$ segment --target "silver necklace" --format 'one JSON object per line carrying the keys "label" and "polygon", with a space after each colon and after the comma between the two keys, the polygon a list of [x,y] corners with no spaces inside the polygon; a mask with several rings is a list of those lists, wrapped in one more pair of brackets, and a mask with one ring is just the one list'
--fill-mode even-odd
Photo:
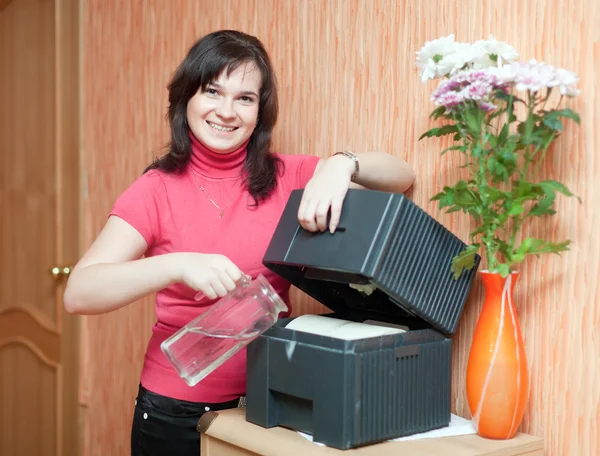
{"label": "silver necklace", "polygon": [[197,184],[199,189],[208,199],[215,207],[219,212],[218,217],[222,219],[225,215],[225,211],[234,199],[235,195],[233,196],[227,205],[222,208],[211,198],[205,188],[198,180],[194,172],[192,170],[192,174]]}

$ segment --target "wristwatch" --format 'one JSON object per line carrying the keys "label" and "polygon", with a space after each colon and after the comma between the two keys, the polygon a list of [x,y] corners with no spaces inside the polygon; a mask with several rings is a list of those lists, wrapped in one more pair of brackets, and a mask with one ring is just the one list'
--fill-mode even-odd
{"label": "wristwatch", "polygon": [[355,170],[352,175],[350,180],[354,182],[359,173],[360,167],[358,159],[354,153],[352,151],[348,150],[338,152],[334,153],[334,157],[336,155],[343,155],[353,160],[355,165]]}

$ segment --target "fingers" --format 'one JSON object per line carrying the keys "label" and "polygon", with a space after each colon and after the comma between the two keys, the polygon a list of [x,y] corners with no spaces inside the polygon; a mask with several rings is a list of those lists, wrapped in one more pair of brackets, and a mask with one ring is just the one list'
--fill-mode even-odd
{"label": "fingers", "polygon": [[206,283],[208,284],[204,284],[197,288],[198,294],[196,294],[195,299],[197,301],[201,301],[203,296],[210,300],[216,299],[218,296],[217,294],[210,283]]}
{"label": "fingers", "polygon": [[195,297],[195,301],[200,301],[204,297],[210,300],[225,296],[236,288],[237,284],[226,271],[216,271],[215,275],[202,284],[197,289],[198,293]]}
{"label": "fingers", "polygon": [[330,233],[334,233],[340,221],[344,198],[345,198],[345,191],[342,195],[335,196],[331,199],[320,200],[316,199],[310,199],[307,196],[307,201],[302,201],[298,213],[298,219],[301,226],[305,229],[312,232],[319,231],[323,232],[328,229],[327,222],[328,215],[330,215],[329,228]]}
{"label": "fingers", "polygon": [[223,297],[229,292],[235,289],[239,281],[242,279],[243,275],[240,269],[232,262],[228,259],[226,259],[226,264],[214,269],[215,275],[211,283],[214,290],[219,297]]}
{"label": "fingers", "polygon": [[324,232],[327,228],[327,217],[329,212],[330,202],[328,201],[323,201],[318,204],[315,212],[316,222],[317,227],[319,231]]}
{"label": "fingers", "polygon": [[213,254],[190,254],[192,261],[190,265],[189,270],[184,276],[183,282],[196,291],[195,300],[200,301],[205,299],[212,300],[225,296],[236,288],[241,280],[245,276],[242,272],[230,259],[223,255]]}
{"label": "fingers", "polygon": [[341,216],[342,208],[344,199],[344,195],[343,197],[333,198],[331,205],[331,216],[329,226],[330,233],[334,233],[339,224]]}
{"label": "fingers", "polygon": [[220,282],[223,286],[227,292],[234,290],[236,287],[236,281],[229,275],[227,271],[219,271],[218,276]]}
{"label": "fingers", "polygon": [[220,280],[219,276],[213,278],[210,285],[218,297],[223,297],[227,295],[228,291],[224,284]]}
{"label": "fingers", "polygon": [[231,266],[225,268],[224,272],[227,276],[231,280],[236,284],[241,280],[244,274],[242,272],[239,268],[232,263],[231,262]]}
{"label": "fingers", "polygon": [[319,203],[317,199],[312,199],[305,193],[303,196],[298,212],[298,219],[301,226],[305,229],[309,231],[313,232],[318,230],[318,226],[316,220],[316,212],[318,203]]}

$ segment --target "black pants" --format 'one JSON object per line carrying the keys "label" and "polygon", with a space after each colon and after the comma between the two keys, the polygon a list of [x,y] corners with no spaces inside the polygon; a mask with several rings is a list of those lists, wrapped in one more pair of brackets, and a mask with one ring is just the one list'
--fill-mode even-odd
{"label": "black pants", "polygon": [[135,405],[131,437],[131,456],[198,456],[200,452],[200,435],[196,428],[199,419],[206,411],[213,410],[217,411],[237,407],[239,400],[216,404],[187,402],[166,397],[149,391],[140,385]]}

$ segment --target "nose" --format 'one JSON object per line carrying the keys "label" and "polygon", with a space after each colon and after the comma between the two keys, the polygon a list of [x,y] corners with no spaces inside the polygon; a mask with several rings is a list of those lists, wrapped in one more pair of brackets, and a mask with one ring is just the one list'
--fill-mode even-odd
{"label": "nose", "polygon": [[234,107],[233,100],[224,97],[221,101],[217,107],[216,112],[218,116],[224,119],[231,119],[235,117],[235,112]]}

